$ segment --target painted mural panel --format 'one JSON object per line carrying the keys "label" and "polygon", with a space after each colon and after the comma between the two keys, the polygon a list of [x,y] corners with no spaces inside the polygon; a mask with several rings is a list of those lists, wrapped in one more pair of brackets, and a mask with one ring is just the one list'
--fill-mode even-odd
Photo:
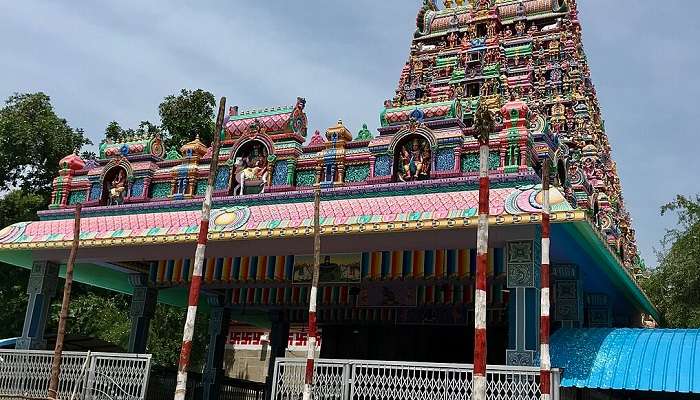
{"label": "painted mural panel", "polygon": [[[322,255],[321,258],[319,282],[323,283],[341,283],[360,282],[361,276],[361,254],[341,254],[339,255]],[[295,258],[293,279],[293,283],[298,284],[306,284],[311,282],[313,270],[314,260],[313,256],[299,256]]]}

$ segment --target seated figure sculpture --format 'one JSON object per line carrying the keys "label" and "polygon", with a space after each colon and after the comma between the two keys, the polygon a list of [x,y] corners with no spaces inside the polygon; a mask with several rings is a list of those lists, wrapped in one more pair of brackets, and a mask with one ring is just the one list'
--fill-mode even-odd
{"label": "seated figure sculpture", "polygon": [[430,172],[431,155],[427,140],[415,138],[404,145],[401,151],[401,155],[400,170],[398,174],[399,179],[404,182],[408,181],[421,180],[429,178]]}
{"label": "seated figure sculpture", "polygon": [[234,194],[244,195],[246,187],[259,187],[260,193],[264,193],[266,184],[268,179],[268,171],[267,152],[263,145],[255,144],[247,155],[237,158],[235,164],[235,173],[236,185],[233,190]]}

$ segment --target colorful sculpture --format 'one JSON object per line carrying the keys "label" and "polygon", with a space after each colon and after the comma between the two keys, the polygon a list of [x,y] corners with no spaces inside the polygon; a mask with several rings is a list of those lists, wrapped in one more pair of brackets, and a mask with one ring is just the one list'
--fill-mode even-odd
{"label": "colorful sculpture", "polygon": [[109,195],[108,200],[108,205],[120,205],[124,203],[124,197],[127,187],[126,174],[124,170],[120,168],[113,180],[110,182],[108,191]]}
{"label": "colorful sculpture", "polygon": [[404,145],[401,152],[401,170],[399,173],[400,180],[406,182],[406,181],[421,180],[429,178],[430,170],[430,163],[431,159],[429,145],[425,139],[415,138]]}
{"label": "colorful sculpture", "polygon": [[246,187],[257,187],[260,193],[265,193],[265,186],[268,181],[268,152],[262,144],[258,143],[253,143],[249,153],[240,157],[236,158],[234,175],[236,181],[236,185],[233,190],[239,195],[244,195]]}

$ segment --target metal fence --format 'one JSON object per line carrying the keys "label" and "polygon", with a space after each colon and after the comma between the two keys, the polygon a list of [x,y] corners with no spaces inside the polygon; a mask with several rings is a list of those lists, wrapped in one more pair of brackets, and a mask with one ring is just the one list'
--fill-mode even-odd
{"label": "metal fence", "polygon": [[[470,400],[473,388],[473,366],[457,364],[413,363],[376,361],[332,360],[318,360],[315,369],[313,394],[318,399],[357,400]],[[540,400],[539,369],[534,367],[489,366],[487,370],[488,400]],[[272,400],[296,400],[301,398],[306,361],[302,359],[277,359],[272,391]],[[558,400],[560,371],[554,369],[552,379],[553,399]]]}
{"label": "metal fence", "polygon": [[[77,352],[63,352],[59,382],[58,395],[59,399],[114,400],[144,400],[146,392],[151,360],[151,355]],[[0,350],[0,397],[35,398],[46,398],[48,391],[53,351],[16,350]]]}

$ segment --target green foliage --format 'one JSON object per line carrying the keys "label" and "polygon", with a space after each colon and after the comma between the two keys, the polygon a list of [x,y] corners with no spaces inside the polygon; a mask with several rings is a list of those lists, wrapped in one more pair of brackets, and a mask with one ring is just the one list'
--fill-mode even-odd
{"label": "green foliage", "polygon": [[165,135],[166,148],[174,147],[178,149],[186,143],[192,140],[198,135],[204,143],[210,143],[215,126],[214,119],[214,112],[216,104],[214,96],[209,92],[199,89],[194,90],[182,89],[178,95],[168,95],[159,106],[159,112],[161,119],[161,125]]}
{"label": "green foliage", "polygon": [[675,229],[668,230],[662,243],[663,247],[659,254],[659,266],[649,272],[649,276],[642,283],[645,290],[661,314],[661,324],[668,327],[685,328],[695,328],[700,327],[700,196],[689,198],[678,195],[675,201],[662,207],[662,213],[675,212],[678,217],[678,224]]}
{"label": "green foliage", "polygon": [[26,287],[29,277],[29,271],[4,264],[0,264],[0,304],[2,304],[2,312],[0,312],[0,338],[8,338],[21,336],[25,313],[28,297],[26,291]]}
{"label": "green foliage", "polygon": [[14,190],[5,195],[0,201],[0,226],[5,227],[14,223],[25,221],[36,220],[38,211],[46,208],[47,204],[46,198],[40,195],[26,192],[22,190]]}
{"label": "green foliage", "polygon": [[[161,366],[170,367],[176,367],[179,360],[186,310],[166,305],[159,304],[151,324],[148,345],[148,352],[152,354],[154,363]],[[204,364],[208,335],[208,316],[200,311],[196,319],[193,344],[193,350],[191,356],[191,371],[199,371]]]}
{"label": "green foliage", "polygon": [[[71,295],[71,299],[66,334],[72,335],[98,338],[119,346],[125,349],[128,347],[130,324],[128,312],[129,306],[129,296],[99,291],[86,287],[75,285],[75,289],[82,288]],[[61,307],[60,298],[52,303],[51,314],[51,328],[57,327]]]}
{"label": "green foliage", "polygon": [[117,121],[111,121],[105,129],[105,138],[113,142],[119,142],[124,133],[124,130]]}
{"label": "green foliage", "polygon": [[137,129],[123,129],[117,121],[111,121],[105,129],[105,139],[114,143],[119,143],[129,141],[138,136],[140,137],[145,136],[153,136],[160,133],[160,127],[147,120],[141,121]]}
{"label": "green foliage", "polygon": [[50,192],[52,180],[58,173],[59,168],[58,163],[60,159],[69,154],[81,149],[83,145],[90,144],[82,129],[73,129],[66,120],[57,116],[46,94],[39,92],[28,94],[15,94],[9,97],[0,111],[0,190],[10,190],[17,187],[47,196]]}

